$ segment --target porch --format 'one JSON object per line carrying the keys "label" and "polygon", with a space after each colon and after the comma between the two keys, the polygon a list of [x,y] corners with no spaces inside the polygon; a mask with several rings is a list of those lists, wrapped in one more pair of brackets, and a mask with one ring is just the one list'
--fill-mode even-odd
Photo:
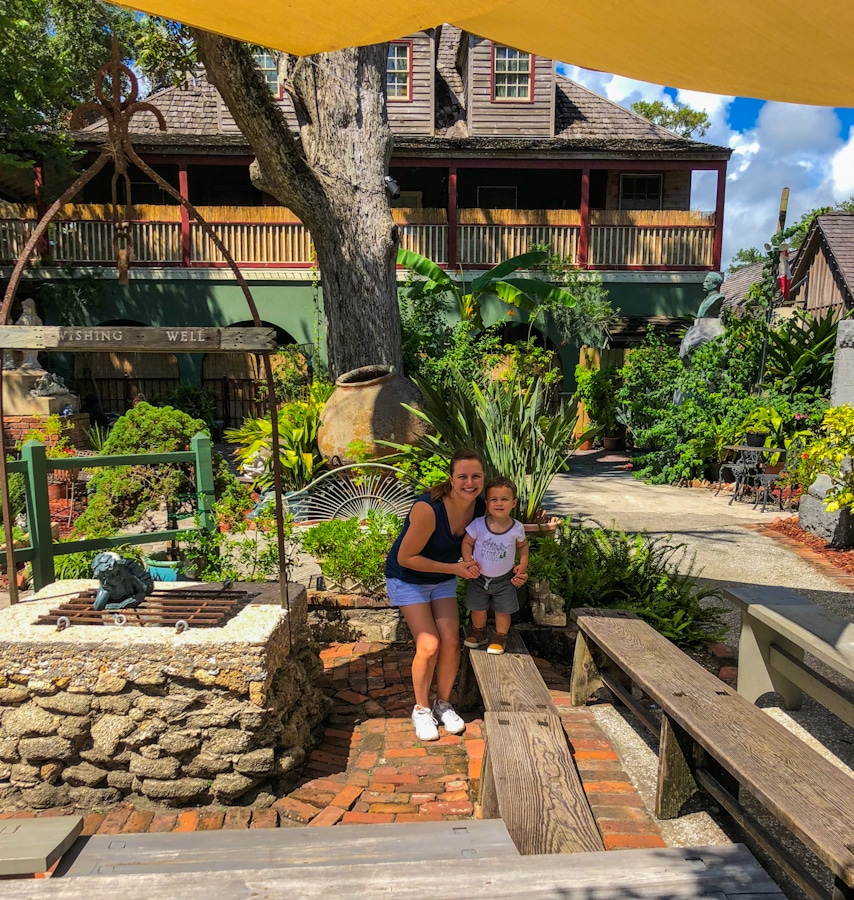
{"label": "porch", "polygon": [[[463,208],[449,211],[443,208],[392,209],[401,232],[401,245],[449,268],[487,268],[536,244],[546,244],[580,268],[607,270],[708,270],[719,267],[720,233],[715,213],[689,210],[630,211],[626,210],[508,209]],[[311,237],[307,228],[287,208],[267,206],[202,206],[198,212],[213,225],[240,265],[257,268],[310,269],[315,265]],[[135,266],[213,268],[226,266],[223,257],[180,206],[142,205],[132,207],[130,228]],[[103,204],[68,205],[49,229],[47,242],[34,259],[42,264],[60,266],[115,266],[111,207]],[[16,261],[39,218],[35,205],[0,204],[0,265]]]}

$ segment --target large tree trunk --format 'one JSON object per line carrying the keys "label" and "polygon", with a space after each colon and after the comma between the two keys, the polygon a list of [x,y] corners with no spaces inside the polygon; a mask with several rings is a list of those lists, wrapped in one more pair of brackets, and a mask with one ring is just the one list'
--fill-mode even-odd
{"label": "large tree trunk", "polygon": [[335,377],[353,368],[376,363],[402,368],[401,340],[395,265],[399,236],[389,211],[384,182],[392,147],[385,102],[387,44],[301,58],[284,57],[280,66],[300,124],[299,141],[291,134],[245,44],[194,29],[193,33],[201,60],[255,154],[253,182],[295,212],[311,232],[317,255],[323,292],[330,374]]}

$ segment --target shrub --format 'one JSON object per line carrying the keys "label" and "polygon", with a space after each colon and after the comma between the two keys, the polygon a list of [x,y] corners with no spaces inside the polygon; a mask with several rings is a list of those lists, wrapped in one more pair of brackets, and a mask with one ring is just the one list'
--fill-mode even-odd
{"label": "shrub", "polygon": [[349,578],[365,593],[375,593],[384,583],[384,569],[386,557],[402,526],[400,519],[396,516],[371,510],[363,524],[355,518],[320,523],[305,531],[300,537],[303,550],[317,559],[325,577],[342,587]]}
{"label": "shrub", "polygon": [[185,413],[191,417],[204,423],[204,429],[210,433],[214,432],[216,409],[214,396],[210,390],[198,384],[182,384],[175,388],[166,395],[162,403],[158,402],[154,405],[170,407]]}
{"label": "shrub", "polygon": [[[171,512],[184,506],[188,511],[196,509],[197,490],[193,464],[182,464],[122,466],[96,470],[89,483],[90,496],[87,508],[75,522],[75,534],[87,537],[104,537],[119,533],[129,524],[137,524],[166,503]],[[116,422],[102,448],[102,455],[161,453],[189,450],[194,434],[205,431],[204,423],[170,407],[156,407],[144,402],[130,410]],[[215,492],[218,497],[236,481],[220,454],[212,453]]]}
{"label": "shrub", "polygon": [[587,606],[627,609],[637,614],[674,643],[688,645],[721,638],[723,631],[719,623],[720,609],[702,607],[700,601],[721,597],[717,589],[698,586],[692,559],[685,565],[688,552],[685,544],[672,544],[669,538],[642,534],[632,535],[597,525],[590,528],[566,520],[554,538],[533,538],[528,570],[530,583],[545,581],[553,592],[563,597],[568,612],[572,607]]}
{"label": "shrub", "polygon": [[[830,476],[833,484],[824,499],[828,513],[844,508],[854,511],[854,468],[851,464],[851,458],[854,453],[854,410],[849,404],[828,409],[822,422],[820,437],[805,448],[799,467],[803,475],[824,473]],[[805,488],[809,483],[802,483]]]}

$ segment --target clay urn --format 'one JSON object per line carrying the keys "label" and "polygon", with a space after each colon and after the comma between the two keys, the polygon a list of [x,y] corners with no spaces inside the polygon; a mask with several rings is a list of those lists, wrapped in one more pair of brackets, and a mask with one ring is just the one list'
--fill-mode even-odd
{"label": "clay urn", "polygon": [[421,395],[413,382],[384,366],[374,365],[363,367],[346,372],[337,379],[335,390],[322,411],[317,439],[320,452],[334,464],[346,464],[356,462],[354,451],[372,458],[388,455],[393,450],[377,443],[381,439],[399,443],[416,444],[428,428],[427,424],[403,407],[402,402],[417,408],[421,403]]}

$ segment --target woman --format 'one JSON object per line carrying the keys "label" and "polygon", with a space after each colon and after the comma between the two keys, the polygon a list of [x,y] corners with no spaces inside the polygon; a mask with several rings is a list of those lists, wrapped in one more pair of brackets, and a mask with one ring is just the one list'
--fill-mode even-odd
{"label": "woman", "polygon": [[[439,739],[438,722],[452,735],[465,731],[465,724],[450,704],[449,699],[459,665],[459,619],[456,594],[457,578],[473,579],[479,575],[479,567],[475,561],[461,562],[461,546],[466,527],[475,517],[484,515],[485,503],[481,496],[484,480],[483,460],[475,450],[463,448],[456,451],[450,461],[450,478],[416,500],[395,543],[388,554],[385,571],[391,606],[400,608],[415,640],[416,649],[412,672],[415,701],[412,718],[418,740],[427,741]],[[435,672],[436,678],[436,700],[431,709],[428,696]]]}

